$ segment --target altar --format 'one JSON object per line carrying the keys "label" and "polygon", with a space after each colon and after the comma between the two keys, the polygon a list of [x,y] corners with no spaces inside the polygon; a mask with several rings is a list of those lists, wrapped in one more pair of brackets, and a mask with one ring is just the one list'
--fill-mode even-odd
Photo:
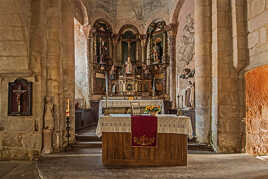
{"label": "altar", "polygon": [[[111,114],[109,115],[100,117],[96,131],[97,136],[102,137],[102,160],[104,165],[109,166],[168,166],[187,165],[187,137],[192,138],[192,129],[191,122],[189,117],[164,114],[157,115],[156,137],[156,141],[155,145],[149,146],[141,144],[141,146],[133,146],[133,128],[132,124],[133,120],[133,115],[125,114]],[[147,131],[151,130],[150,125]],[[145,115],[137,115],[140,116],[147,116]],[[141,136],[145,139],[146,136]]]}
{"label": "altar", "polygon": [[129,114],[133,113],[133,109],[134,107],[137,112],[135,112],[141,114],[144,113],[145,106],[159,106],[161,110],[162,115],[163,114],[165,110],[164,109],[164,105],[163,100],[139,100],[115,99],[110,99],[110,98],[107,100],[101,100],[99,104],[99,118],[103,115],[105,111],[109,114]]}

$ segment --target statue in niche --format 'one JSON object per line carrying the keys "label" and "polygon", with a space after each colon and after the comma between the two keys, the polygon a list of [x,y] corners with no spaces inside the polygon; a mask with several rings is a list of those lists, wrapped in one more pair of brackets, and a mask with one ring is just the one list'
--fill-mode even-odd
{"label": "statue in niche", "polygon": [[162,42],[161,38],[156,38],[154,42],[153,51],[153,55],[154,63],[161,63],[162,61],[163,51]]}
{"label": "statue in niche", "polygon": [[185,107],[187,108],[194,109],[195,107],[195,86],[193,82],[189,81],[188,80],[189,85],[187,87],[185,91],[185,95],[184,100],[185,98]]}
{"label": "statue in niche", "polygon": [[43,128],[53,130],[54,128],[54,104],[52,102],[52,97],[46,97],[45,100],[45,119],[44,117],[45,121],[44,119],[45,125],[44,125],[45,127]]}
{"label": "statue in niche", "polygon": [[147,66],[148,65],[143,64],[142,67],[142,69],[144,77],[146,77],[147,78],[150,74],[150,72]]}
{"label": "statue in niche", "polygon": [[116,84],[114,82],[112,85],[112,94],[115,95],[116,93]]}
{"label": "statue in niche", "polygon": [[125,70],[126,74],[130,74],[133,73],[133,69],[130,57],[129,56],[125,64]]}
{"label": "statue in niche", "polygon": [[101,58],[101,62],[99,63],[105,63],[105,57],[106,59],[109,55],[109,51],[108,48],[107,41],[106,41],[102,39],[101,40],[101,45],[100,50]]}
{"label": "statue in niche", "polygon": [[115,68],[114,64],[113,64],[110,71],[110,79],[113,80],[115,79]]}

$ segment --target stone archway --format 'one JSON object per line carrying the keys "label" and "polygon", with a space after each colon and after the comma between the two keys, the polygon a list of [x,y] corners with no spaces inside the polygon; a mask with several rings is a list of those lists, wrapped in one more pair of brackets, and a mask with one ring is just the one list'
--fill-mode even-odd
{"label": "stone archway", "polygon": [[246,152],[251,154],[255,154],[262,155],[268,153],[268,65],[258,67],[246,73],[246,131]]}

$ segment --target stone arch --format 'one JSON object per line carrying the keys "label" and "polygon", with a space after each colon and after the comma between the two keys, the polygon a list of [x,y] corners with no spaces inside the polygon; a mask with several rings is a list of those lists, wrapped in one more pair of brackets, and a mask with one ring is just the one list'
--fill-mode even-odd
{"label": "stone arch", "polygon": [[[75,10],[74,15],[76,18],[76,19],[80,19],[80,23],[83,25],[87,25],[89,22],[87,11],[86,7],[85,6],[81,0],[77,0],[74,2],[75,8],[74,6]],[[78,17],[81,16],[81,19]]]}
{"label": "stone arch", "polygon": [[113,30],[113,29],[111,25],[106,19],[102,18],[97,18],[99,19],[96,19],[92,25],[92,27],[96,27],[97,22],[98,23],[102,23],[101,22],[107,25],[109,27],[107,27],[112,34]]}
{"label": "stone arch", "polygon": [[123,25],[120,29],[118,34],[123,34],[126,30],[130,30],[136,34],[139,34],[139,31],[137,27],[131,24],[127,24]]}
{"label": "stone arch", "polygon": [[99,20],[101,20],[105,22],[105,23],[110,25],[110,26],[113,30],[113,32],[115,28],[113,23],[110,22],[113,22],[111,18],[107,15],[98,11],[96,12],[94,12],[94,17],[91,17],[91,21],[89,21],[89,25],[90,23],[92,27],[93,27],[95,23]]}
{"label": "stone arch", "polygon": [[178,1],[172,13],[171,12],[172,16],[170,18],[170,23],[172,23],[177,24],[178,22],[178,18],[182,7],[185,1],[186,0],[178,0]]}

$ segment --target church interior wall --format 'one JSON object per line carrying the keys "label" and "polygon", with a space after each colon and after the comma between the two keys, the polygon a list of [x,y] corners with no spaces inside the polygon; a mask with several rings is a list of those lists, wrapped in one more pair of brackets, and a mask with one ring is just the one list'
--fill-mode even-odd
{"label": "church interior wall", "polygon": [[258,155],[262,155],[267,154],[268,150],[268,135],[266,131],[268,130],[268,91],[268,66],[266,65],[261,67],[256,68],[246,73],[246,104],[247,108],[246,121],[246,151],[251,154]]}
{"label": "church interior wall", "polygon": [[268,1],[260,0],[251,0],[247,2],[247,15],[248,35],[247,40],[249,52],[249,57],[248,66],[244,70],[245,74],[246,86],[244,89],[246,92],[246,120],[245,118],[246,126],[246,152],[253,154],[258,154],[260,155],[268,153],[267,148],[267,136],[265,131],[267,130],[267,109],[266,111],[267,101],[267,76],[268,52],[267,48],[268,42],[268,29],[267,27],[268,23],[267,19],[268,13]]}
{"label": "church interior wall", "polygon": [[[36,23],[39,19],[40,16],[32,18],[31,14],[34,13],[32,7],[37,8],[39,4],[26,0],[21,1],[3,1],[1,7],[1,13],[3,13],[0,18],[0,30],[1,28],[0,39],[1,46],[0,55],[0,77],[1,81],[0,100],[1,102],[0,107],[1,111],[0,122],[0,159],[21,159],[25,160],[32,159],[36,153],[40,152],[42,144],[42,137],[40,129],[42,121],[41,94],[41,70],[39,51],[35,48],[30,48],[36,41],[39,38],[38,33],[33,33],[37,28]],[[15,116],[9,116],[7,112],[8,110],[8,86],[10,82],[14,82],[17,78],[22,78],[33,83],[33,102],[32,115],[23,117]]]}
{"label": "church interior wall", "polygon": [[89,82],[87,77],[89,72],[88,71],[88,66],[87,49],[88,51],[87,42],[87,37],[83,29],[83,26],[78,20],[74,19],[74,26],[75,50],[75,96],[76,104],[78,103],[80,108],[88,108],[89,104],[88,98],[89,96]]}
{"label": "church interior wall", "polygon": [[[176,97],[177,96],[179,95],[184,96],[183,92],[185,92],[186,88],[190,85],[188,81],[192,81],[194,84],[194,75],[190,78],[185,79],[185,78],[180,77],[184,72],[182,71],[186,68],[190,69],[191,73],[195,69],[194,48],[194,0],[187,0],[183,5],[180,11],[179,15],[178,20],[177,20],[179,24],[178,27],[176,41],[176,52],[177,70],[176,80],[178,81],[176,89],[177,89],[176,93]],[[183,104],[179,103],[178,97],[177,97],[177,101],[178,107],[183,108]]]}
{"label": "church interior wall", "polygon": [[[4,0],[0,9],[1,13],[0,20],[0,145],[0,159],[31,159],[40,154],[45,145],[51,145],[45,141],[51,141],[50,132],[52,136],[52,148],[54,152],[62,150],[66,143],[65,116],[66,100],[70,99],[71,109],[71,142],[74,142],[74,115],[75,93],[75,76],[82,82],[83,76],[88,76],[88,66],[84,64],[78,67],[79,74],[75,74],[75,56],[84,62],[92,58],[92,51],[86,52],[86,48],[91,46],[93,41],[91,36],[86,40],[88,34],[84,31],[85,20],[84,13],[80,8],[76,13],[73,6],[69,1],[23,0],[17,1]],[[247,0],[247,15],[244,8],[239,10],[240,1],[225,2],[217,0],[207,0],[203,2],[211,2],[211,16],[207,14],[205,18],[195,15],[196,8],[192,5],[197,1],[191,0],[186,0],[183,5],[177,18],[178,26],[176,40],[176,71],[177,77],[185,67],[199,71],[208,71],[208,74],[200,74],[195,80],[205,76],[205,80],[196,85],[196,90],[203,90],[203,94],[197,93],[196,98],[204,109],[195,115],[199,118],[203,117],[205,123],[197,123],[202,131],[199,133],[202,140],[208,143],[212,140],[218,152],[239,152],[243,146],[243,121],[246,108],[244,102],[246,89],[244,82],[244,73],[248,71],[246,80],[253,80],[252,84],[260,85],[258,81],[264,81],[267,70],[249,71],[256,67],[268,64],[268,19],[268,2],[264,0]],[[89,24],[93,24],[97,18],[105,18],[111,25],[116,35],[124,24],[133,24],[142,35],[146,34],[147,28],[153,20],[160,18],[170,24],[170,15],[173,11],[178,0],[147,0],[141,1],[135,0],[130,3],[122,0],[108,2],[107,4],[101,1],[87,1],[81,0],[87,9]],[[8,116],[8,84],[20,77],[33,83],[33,116]],[[259,110],[261,105],[264,117],[260,117],[260,111],[256,112],[257,117],[251,120],[247,118],[246,122],[251,124],[247,126],[247,153],[267,152],[266,136],[261,136],[261,130],[251,131],[261,125],[266,126],[267,121],[263,120],[266,114],[266,96],[260,96],[256,95],[251,104],[253,110]],[[201,64],[202,59],[193,57],[192,44],[180,44],[181,40],[186,33],[184,29],[188,23],[186,17],[191,15],[196,23],[206,23],[202,28],[213,29],[206,33],[213,39],[208,38],[206,42],[202,42],[203,51],[195,50],[195,56],[202,58],[204,54],[212,66],[207,63]],[[88,98],[92,82],[83,81],[79,88],[84,90],[78,98]],[[46,118],[47,103],[44,97],[51,97],[54,106],[53,119]],[[176,88],[177,93],[186,87],[186,81],[179,79]],[[46,120],[56,122],[52,130],[46,130]],[[185,54],[190,63],[186,66],[180,56]],[[74,33],[75,27],[79,33],[79,40],[75,41]],[[74,48],[77,42],[81,50],[75,54]],[[75,15],[81,25],[75,26],[74,21]],[[205,36],[195,37],[197,41],[204,40]],[[248,87],[247,94],[253,93]],[[259,142],[261,137],[263,137],[263,143]],[[176,78],[172,77],[169,84]],[[203,83],[207,79],[210,83]],[[258,90],[267,88],[262,86]]]}
{"label": "church interior wall", "polygon": [[248,11],[248,37],[249,59],[249,64],[245,70],[249,70],[262,65],[268,64],[268,52],[267,48],[268,44],[268,26],[267,28],[268,20],[268,2],[264,0],[249,0],[251,1],[247,1]]}

